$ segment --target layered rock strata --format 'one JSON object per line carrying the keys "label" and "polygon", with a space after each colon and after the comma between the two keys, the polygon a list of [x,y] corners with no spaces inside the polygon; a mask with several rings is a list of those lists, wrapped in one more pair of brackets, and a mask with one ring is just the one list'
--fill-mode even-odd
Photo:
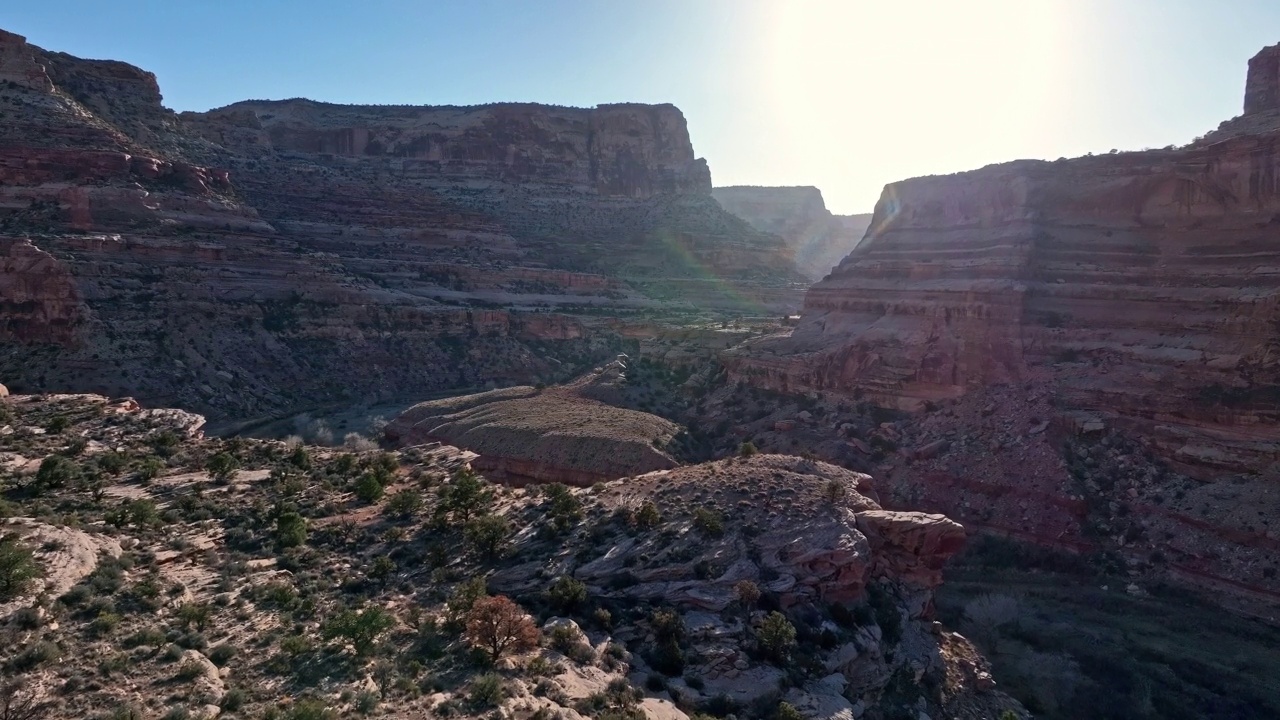
{"label": "layered rock strata", "polygon": [[[616,353],[626,340],[611,330],[619,321],[683,322],[691,317],[784,312],[797,306],[802,285],[784,242],[722,211],[711,197],[707,165],[694,155],[682,114],[672,106],[613,105],[587,109],[512,104],[465,108],[335,106],[301,100],[244,103],[208,113],[176,115],[163,107],[155,75],[120,62],[84,60],[30,46],[19,35],[0,34],[0,236],[8,246],[26,242],[68,272],[43,289],[24,271],[21,294],[7,295],[0,323],[17,340],[0,350],[0,369],[18,390],[73,389],[139,396],[152,402],[195,407],[216,419],[249,418],[294,410],[568,376]],[[56,297],[77,307],[27,306],[36,299]]]}
{"label": "layered rock strata", "polygon": [[532,481],[584,486],[633,474],[676,467],[675,459],[659,448],[666,446],[679,430],[677,425],[648,413],[614,407],[560,388],[541,390],[530,387],[519,387],[417,404],[390,422],[385,431],[390,441],[404,446],[439,441],[478,453],[474,467],[517,485]]}
{"label": "layered rock strata", "polygon": [[[904,424],[930,428],[926,436],[865,438],[897,452],[911,465],[891,474],[894,502],[940,509],[973,508],[976,524],[1065,549],[1124,547],[1153,536],[1199,538],[1190,545],[1217,548],[1215,561],[1171,539],[1153,543],[1149,554],[1178,559],[1167,570],[1202,584],[1275,599],[1274,567],[1259,562],[1259,550],[1271,547],[1267,520],[1252,521],[1257,506],[1229,500],[1182,506],[1187,490],[1178,477],[1247,489],[1230,496],[1257,498],[1280,474],[1280,247],[1273,242],[1280,215],[1280,188],[1275,181],[1279,130],[1262,124],[1220,133],[1182,148],[1053,161],[1019,161],[954,175],[906,180],[886,187],[865,240],[825,279],[809,289],[799,326],[725,353],[733,378],[787,393],[822,393],[930,415]],[[1272,48],[1251,64],[1249,112],[1241,121],[1265,120]],[[1142,449],[1115,454],[1127,437]],[[1248,529],[1222,518],[1249,516]]]}

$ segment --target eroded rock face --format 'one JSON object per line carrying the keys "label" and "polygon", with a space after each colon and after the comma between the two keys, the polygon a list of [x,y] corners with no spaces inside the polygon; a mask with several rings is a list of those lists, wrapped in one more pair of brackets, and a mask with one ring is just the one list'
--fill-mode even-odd
{"label": "eroded rock face", "polygon": [[0,236],[0,336],[12,341],[53,343],[65,345],[73,343],[76,325],[84,318],[85,308],[71,274],[65,266],[26,239],[7,239]]}
{"label": "eroded rock face", "polygon": [[[571,576],[587,585],[591,596],[630,607],[640,600],[678,615],[687,648],[683,677],[700,679],[696,690],[676,676],[669,683],[673,696],[726,698],[745,705],[768,698],[785,675],[783,665],[764,663],[747,651],[768,613],[740,600],[735,585],[749,580],[790,616],[821,625],[821,608],[840,608],[842,616],[877,619],[823,624],[831,643],[817,658],[825,669],[791,690],[785,698],[814,717],[853,717],[887,706],[886,688],[896,673],[905,672],[917,686],[938,688],[915,708],[936,717],[998,717],[1006,707],[1020,716],[1020,706],[992,688],[985,662],[962,637],[947,632],[930,620],[933,592],[941,580],[936,569],[964,543],[964,528],[942,516],[886,511],[873,500],[870,477],[829,464],[782,455],[759,455],[648,473],[580,491],[589,518],[599,518],[601,539],[587,540],[585,534],[564,540],[555,562],[527,562],[498,570],[490,579],[490,588],[516,596],[543,591],[551,576]],[[643,626],[630,636],[644,649],[633,657],[633,671],[647,673],[658,641]],[[522,534],[512,556],[536,556],[537,533]]]}
{"label": "eroded rock face", "polygon": [[814,187],[727,186],[713,189],[713,196],[726,210],[743,219],[759,230],[776,234],[786,239],[795,253],[797,268],[812,280],[821,280],[861,241],[871,221],[871,214],[847,215],[834,215],[828,211],[820,191]]}
{"label": "eroded rock face", "polygon": [[1160,576],[1271,605],[1280,595],[1274,572],[1257,562],[1275,543],[1267,517],[1280,468],[1280,324],[1280,276],[1266,269],[1280,262],[1274,230],[1280,211],[1274,111],[1262,106],[1272,48],[1251,65],[1251,112],[1187,147],[1048,162],[1018,161],[955,175],[907,180],[886,187],[867,237],[829,277],[810,288],[798,327],[724,353],[732,377],[781,392],[825,394],[833,403],[863,400],[912,413],[850,442],[858,456],[876,455],[886,500],[896,507],[943,511],[972,527],[1070,552],[1109,550]]}
{"label": "eroded rock face", "polygon": [[[870,477],[828,464],[793,457],[772,455],[734,459],[653,472],[607,485],[600,496],[604,505],[635,513],[651,501],[678,532],[674,539],[669,533],[638,532],[599,557],[576,568],[573,575],[605,591],[718,611],[734,603],[736,582],[750,580],[778,596],[784,607],[807,602],[855,603],[865,598],[867,584],[882,578],[894,582],[905,594],[929,593],[942,581],[937,568],[964,544],[964,528],[942,516],[884,510],[875,502]],[[718,532],[701,527],[692,510],[699,508],[720,518],[724,529]],[[507,581],[516,582],[522,572],[516,569]]]}
{"label": "eroded rock face", "polygon": [[1267,111],[1280,110],[1280,45],[1274,45],[1263,49],[1249,60],[1244,103],[1244,114],[1250,114]]}
{"label": "eroded rock face", "polygon": [[615,104],[586,109],[529,104],[501,104],[466,107],[407,106],[395,108],[333,105],[304,99],[273,102],[246,101],[202,114],[184,113],[183,120],[226,147],[250,152],[275,150],[296,153],[394,159],[401,171],[524,183],[535,182],[584,186],[604,195],[642,198],[662,193],[708,193],[712,187],[706,160],[695,158],[683,114],[673,105]]}
{"label": "eroded rock face", "polygon": [[35,50],[27,44],[24,37],[0,29],[0,82],[11,82],[26,88],[41,91],[51,91],[53,86],[44,68],[35,58]]}

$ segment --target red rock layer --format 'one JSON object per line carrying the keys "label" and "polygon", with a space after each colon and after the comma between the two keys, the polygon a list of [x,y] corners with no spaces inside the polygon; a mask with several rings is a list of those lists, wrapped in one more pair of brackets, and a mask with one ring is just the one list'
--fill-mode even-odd
{"label": "red rock layer", "polygon": [[1260,471],[1279,459],[1280,336],[1276,323],[1280,289],[1280,250],[1271,241],[1273,223],[1280,223],[1280,190],[1275,183],[1276,137],[1241,137],[1208,147],[1084,158],[1056,163],[1022,161],[953,176],[912,179],[886,187],[867,239],[827,278],[808,291],[802,322],[788,337],[766,339],[730,359],[737,374],[763,386],[786,391],[824,390],[863,395],[891,406],[914,410],[930,400],[959,397],[975,386],[1022,381],[1031,367],[1046,367],[1065,408],[1096,411],[1144,432],[1162,453],[1192,466]]}
{"label": "red rock layer", "polygon": [[465,107],[402,106],[398,107],[345,106],[297,99],[277,102],[247,101],[202,114],[184,113],[183,120],[226,147],[247,150],[273,150],[296,153],[396,159],[396,166],[404,173],[464,177],[522,183],[542,182],[582,186],[604,195],[647,197],[661,193],[709,193],[712,185],[705,160],[695,158],[683,114],[673,105],[614,104],[585,109],[531,104],[500,104]]}
{"label": "red rock layer", "polygon": [[[802,285],[781,239],[752,229],[714,204],[706,164],[694,156],[682,114],[672,106],[610,105],[587,110],[515,104],[464,108],[349,107],[299,101],[245,103],[209,113],[176,115],[163,107],[155,75],[121,62],[84,60],[31,46],[18,36],[0,32],[0,238],[27,238],[69,272],[79,309],[28,312],[29,296],[8,298],[0,323],[25,342],[0,345],[0,371],[19,391],[65,389],[140,396],[146,402],[197,408],[217,420],[335,404],[410,397],[446,389],[559,379],[616,354],[624,340],[611,331],[619,318],[684,318],[693,313],[779,313],[797,308]],[[62,297],[65,278],[27,295]],[[61,350],[45,353],[43,342],[61,342]],[[93,322],[63,323],[70,315]]]}

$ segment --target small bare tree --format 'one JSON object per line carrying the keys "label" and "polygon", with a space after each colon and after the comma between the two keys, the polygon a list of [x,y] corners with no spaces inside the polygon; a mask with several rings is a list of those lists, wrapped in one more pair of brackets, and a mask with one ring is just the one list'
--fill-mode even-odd
{"label": "small bare tree", "polygon": [[1001,632],[1005,626],[1016,623],[1019,618],[1020,610],[1018,601],[1011,596],[999,594],[985,594],[967,603],[964,610],[966,631],[972,638],[981,642],[992,652],[999,652],[999,643]]}
{"label": "small bare tree", "polygon": [[536,647],[539,639],[539,632],[532,619],[519,605],[505,596],[493,596],[477,600],[467,616],[465,638],[473,646],[485,649],[495,661],[508,651],[527,651]]}

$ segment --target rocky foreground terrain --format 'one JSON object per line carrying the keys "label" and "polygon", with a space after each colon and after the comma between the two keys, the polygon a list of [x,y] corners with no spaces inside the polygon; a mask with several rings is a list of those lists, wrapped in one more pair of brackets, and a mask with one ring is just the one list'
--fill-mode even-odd
{"label": "rocky foreground terrain", "polygon": [[994,688],[988,667],[969,642],[931,619],[942,563],[965,542],[962,526],[938,515],[883,510],[875,501],[869,477],[834,466],[786,456],[757,456],[664,470],[580,489],[545,483],[520,489],[491,484],[469,468],[473,454],[436,443],[390,451],[202,438],[200,416],[85,395],[13,396],[0,402],[0,443],[5,519],[0,520],[0,659],[6,680],[0,706],[38,710],[8,717],[194,718],[214,716],[288,718],[384,717],[641,718],[680,720],[703,713],[766,718],[1027,717],[1019,705]]}
{"label": "rocky foreground terrain", "polygon": [[163,107],[156,76],[124,63],[81,59],[28,45],[21,36],[0,32],[0,339],[0,370],[15,389],[93,391],[204,411],[214,420],[247,420],[319,408],[419,397],[437,391],[564,379],[618,352],[620,340],[663,325],[749,314],[779,315],[797,309],[804,282],[783,239],[761,232],[722,210],[712,197],[708,165],[695,157],[681,111],[672,106],[613,105],[587,109],[511,104],[463,108],[334,106],[305,100],[241,103],[206,113],[176,114]]}
{"label": "rocky foreground terrain", "polygon": [[[162,106],[155,76],[123,63],[60,54],[0,31],[0,375],[20,394],[0,404],[0,717],[1269,718],[1280,714],[1276,138],[1280,137],[1280,45],[1250,62],[1244,113],[1187,146],[1057,161],[1021,161],[889,185],[863,231],[827,211],[816,188],[713,188],[677,108],[500,104],[478,107],[339,106],[305,100],[247,101],[207,112],[176,115]],[[204,438],[206,412],[221,433],[296,426],[288,441]]]}
{"label": "rocky foreground terrain", "polygon": [[872,220],[871,214],[835,215],[827,209],[820,190],[814,187],[725,186],[713,188],[713,197],[729,212],[748,221],[756,229],[782,236],[794,251],[797,268],[812,281],[821,280],[853,250],[863,238]]}

